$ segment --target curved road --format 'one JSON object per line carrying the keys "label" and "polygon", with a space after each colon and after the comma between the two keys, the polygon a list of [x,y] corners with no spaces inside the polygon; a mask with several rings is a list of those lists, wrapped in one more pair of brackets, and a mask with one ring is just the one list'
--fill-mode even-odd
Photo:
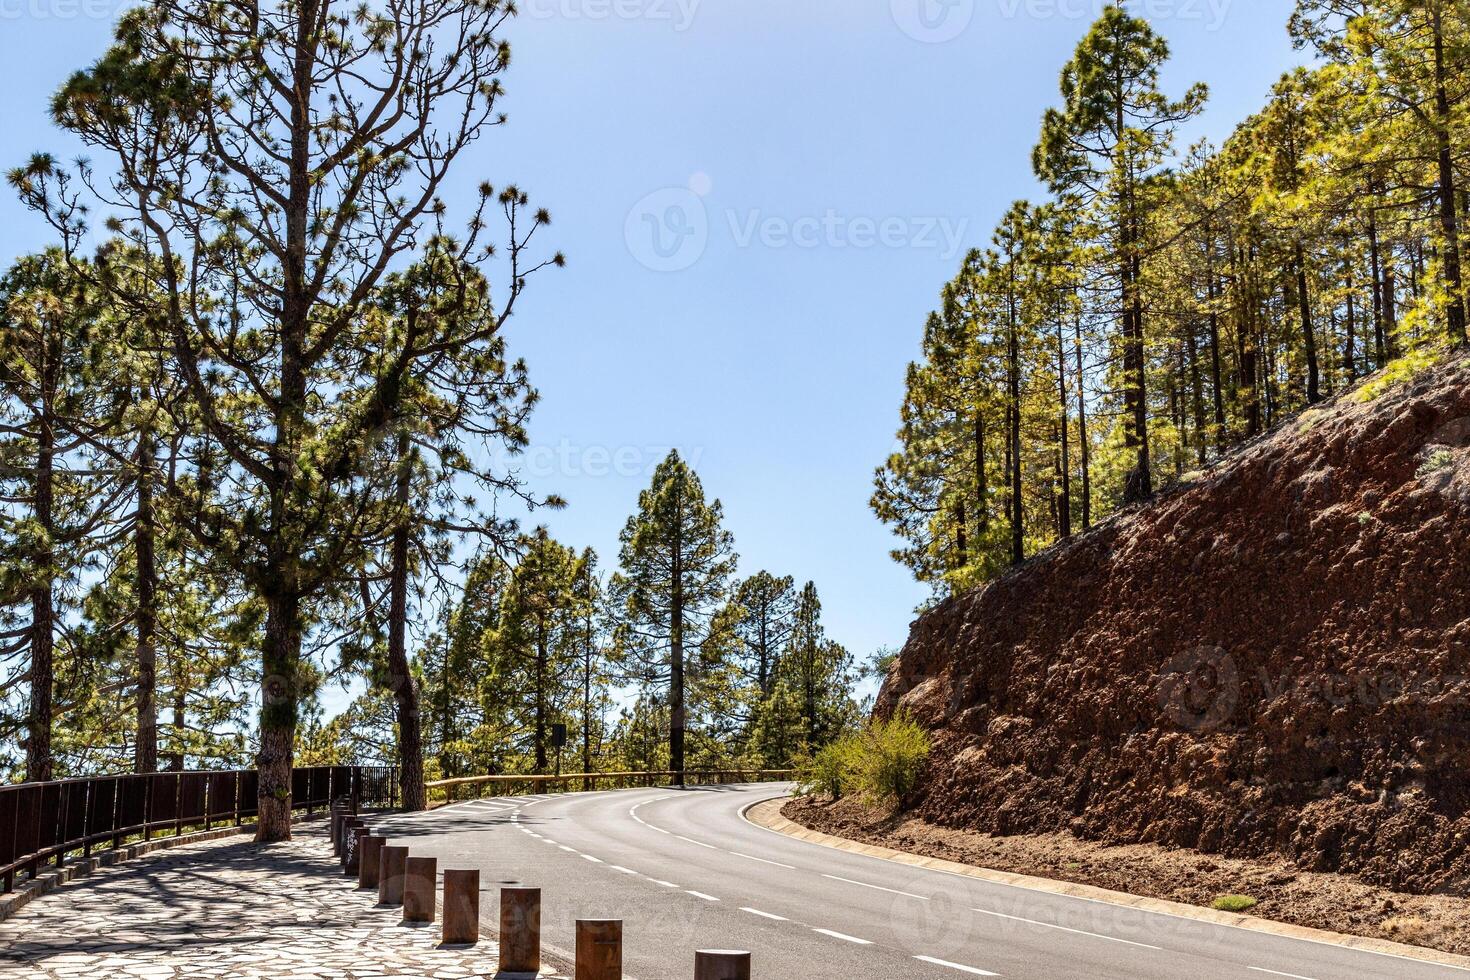
{"label": "curved road", "polygon": [[543,939],[549,951],[565,954],[573,947],[576,918],[623,918],[625,975],[632,980],[688,980],[696,948],[751,949],[756,980],[854,980],[858,978],[938,980],[977,976],[1159,980],[1296,978],[1300,980],[1470,978],[1470,972],[1392,956],[1264,934],[947,874],[810,844],[752,825],[742,817],[747,806],[783,793],[787,786],[767,785],[634,790],[472,801],[385,822],[389,836],[445,867],[480,867],[486,925],[493,931],[500,884],[524,884],[543,888]]}

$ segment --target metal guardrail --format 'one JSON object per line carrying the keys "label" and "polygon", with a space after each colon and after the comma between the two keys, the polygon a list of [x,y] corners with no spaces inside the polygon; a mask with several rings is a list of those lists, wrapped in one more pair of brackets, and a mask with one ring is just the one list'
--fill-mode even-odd
{"label": "metal guardrail", "polygon": [[[673,782],[680,774],[674,771],[620,771],[616,772],[574,773],[556,775],[536,774],[504,774],[453,778],[426,782],[427,789],[444,789],[447,802],[454,802],[460,789],[474,786],[477,796],[486,785],[511,787],[505,795],[517,795],[518,790],[533,791],[537,788],[580,781],[585,788],[592,789],[599,783],[614,782],[615,788],[650,787]],[[787,778],[795,774],[795,770],[730,769],[719,770],[687,771],[683,773],[686,784],[711,785],[742,781],[761,781]]]}
{"label": "metal guardrail", "polygon": [[[0,786],[0,894],[12,891],[17,875],[35,876],[47,861],[62,865],[70,852],[81,851],[85,855],[121,847],[127,839],[181,834],[189,830],[241,824],[257,815],[258,773],[252,770],[171,772],[91,777]],[[312,812],[339,800],[350,800],[354,808],[361,802],[396,804],[398,792],[396,768],[336,766],[293,769],[291,809]]]}

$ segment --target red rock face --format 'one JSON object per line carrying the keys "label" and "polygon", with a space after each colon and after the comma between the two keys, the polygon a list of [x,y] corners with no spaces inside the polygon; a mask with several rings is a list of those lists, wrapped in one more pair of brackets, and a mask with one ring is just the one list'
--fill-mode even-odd
{"label": "red rock face", "polygon": [[1063,829],[1107,843],[1153,842],[1236,856],[1285,855],[1306,869],[1350,872],[1391,889],[1466,894],[1470,889],[1470,360],[1460,359],[1366,405],[1342,399],[1286,424],[1200,481],[1053,549],[980,590],[945,602],[918,620],[877,701],[880,716],[902,706],[937,733],[925,785],[911,805],[926,820],[1004,835]]}

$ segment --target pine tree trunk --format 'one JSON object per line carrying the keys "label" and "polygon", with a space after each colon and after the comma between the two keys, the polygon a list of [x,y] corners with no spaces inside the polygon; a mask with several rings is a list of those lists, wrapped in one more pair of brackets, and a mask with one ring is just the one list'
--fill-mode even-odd
{"label": "pine tree trunk", "polygon": [[678,786],[685,786],[685,703],[684,618],[685,612],[683,548],[682,533],[683,510],[681,505],[676,516],[673,550],[670,615],[671,637],[670,666],[670,768],[674,774],[673,783]]}
{"label": "pine tree trunk", "polygon": [[292,774],[294,738],[298,721],[298,666],[301,654],[300,601],[295,595],[276,592],[266,595],[266,622],[262,661],[262,704],[260,716],[260,747],[256,763],[259,779],[257,841],[263,842],[291,840]]}
{"label": "pine tree trunk", "polygon": [[397,749],[402,808],[409,813],[427,810],[427,790],[425,785],[421,714],[418,689],[407,656],[407,606],[410,530],[408,526],[409,482],[408,460],[409,444],[406,436],[400,436],[398,447],[400,471],[396,493],[397,503],[403,516],[393,534],[391,546],[388,664],[393,695],[395,700],[398,735]]}
{"label": "pine tree trunk", "polygon": [[1058,386],[1060,409],[1060,459],[1061,495],[1058,505],[1059,534],[1064,541],[1072,536],[1071,511],[1071,471],[1069,435],[1070,420],[1064,331],[1061,316],[1058,314],[1056,323]]}
{"label": "pine tree trunk", "polygon": [[[30,591],[31,620],[30,631],[30,695],[27,720],[27,781],[45,781],[54,778],[51,735],[54,693],[54,643],[55,615],[53,589],[54,573],[53,544],[56,532],[54,513],[55,476],[54,471],[55,437],[48,394],[38,428],[37,457],[34,487],[34,516],[42,534],[42,547],[35,556],[37,580]],[[42,353],[43,390],[54,392],[56,375],[54,359]]]}
{"label": "pine tree trunk", "polygon": [[1315,404],[1321,401],[1320,370],[1315,332],[1313,324],[1305,263],[1304,249],[1299,238],[1294,244],[1294,264],[1297,298],[1307,372],[1307,385],[1306,396],[1309,404]]}
{"label": "pine tree trunk", "polygon": [[153,440],[146,434],[139,441],[136,464],[136,509],[134,538],[136,570],[136,728],[134,772],[149,773],[157,770],[158,763],[156,626],[157,622],[157,578],[155,548],[155,518],[153,494]]}
{"label": "pine tree trunk", "polygon": [[1442,239],[1441,256],[1449,299],[1447,310],[1447,324],[1449,339],[1452,344],[1463,345],[1467,340],[1466,317],[1456,207],[1456,185],[1453,150],[1450,139],[1451,108],[1448,96],[1445,44],[1441,7],[1435,3],[1431,13],[1434,38],[1434,57],[1437,149],[1439,213]]}
{"label": "pine tree trunk", "polygon": [[1074,322],[1075,333],[1076,373],[1078,397],[1079,443],[1082,486],[1081,490],[1082,502],[1081,513],[1083,530],[1089,530],[1092,524],[1091,497],[1090,446],[1086,400],[1082,324],[1080,314]]}

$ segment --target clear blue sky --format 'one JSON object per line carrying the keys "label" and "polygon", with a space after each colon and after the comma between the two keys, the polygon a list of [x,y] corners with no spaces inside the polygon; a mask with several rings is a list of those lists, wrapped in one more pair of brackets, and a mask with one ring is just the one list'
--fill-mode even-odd
{"label": "clear blue sky", "polygon": [[[830,633],[860,655],[904,641],[913,610],[926,594],[886,555],[893,542],[867,509],[872,473],[892,447],[905,365],[916,354],[923,319],[968,246],[982,245],[1011,199],[1039,194],[1028,165],[1041,113],[1056,101],[1057,74],[1103,0],[525,0],[510,36],[515,59],[507,80],[510,123],[476,145],[457,171],[460,193],[485,180],[518,183],[553,214],[552,239],[569,256],[567,269],[546,273],[529,293],[510,336],[545,398],[531,425],[534,450],[526,462],[539,487],[564,494],[571,507],[548,518],[556,536],[616,560],[616,537],[657,459],[673,445],[695,462],[708,492],[722,499],[746,575],[762,567],[819,583]],[[1128,4],[1170,39],[1175,56],[1165,79],[1174,93],[1201,79],[1213,89],[1207,113],[1186,134],[1218,139],[1261,103],[1272,80],[1300,59],[1284,32],[1289,5],[1278,0],[1155,0]],[[121,0],[0,0],[0,164],[9,169],[37,149],[73,156],[78,148],[48,125],[45,102],[67,73],[101,53]],[[45,228],[0,192],[0,258],[45,246]]]}

